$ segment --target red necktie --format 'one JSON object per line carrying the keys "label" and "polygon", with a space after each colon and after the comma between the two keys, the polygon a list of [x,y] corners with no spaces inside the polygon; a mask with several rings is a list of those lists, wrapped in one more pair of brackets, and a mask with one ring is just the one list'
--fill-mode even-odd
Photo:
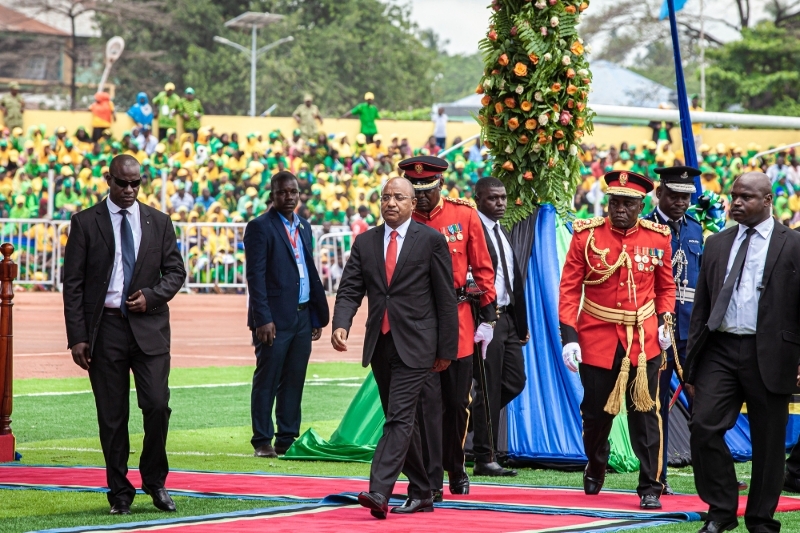
{"label": "red necktie", "polygon": [[[390,285],[396,265],[397,255],[397,231],[393,230],[390,235],[390,241],[387,247],[385,262],[387,285]],[[381,333],[385,334],[390,331],[388,312],[388,308],[387,307],[382,320]]]}

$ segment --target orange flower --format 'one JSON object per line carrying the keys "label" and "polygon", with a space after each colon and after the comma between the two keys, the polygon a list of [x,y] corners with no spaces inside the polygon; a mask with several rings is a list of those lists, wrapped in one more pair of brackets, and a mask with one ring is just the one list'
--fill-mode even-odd
{"label": "orange flower", "polygon": [[574,133],[574,136],[577,140],[577,138],[581,138],[584,134],[584,132],[580,130],[576,130]]}
{"label": "orange flower", "polygon": [[554,134],[555,138],[560,139],[564,138],[564,132],[561,130],[556,130]]}
{"label": "orange flower", "polygon": [[493,122],[495,126],[500,127],[502,124],[502,117],[498,116],[494,116],[496,117],[493,117]]}
{"label": "orange flower", "polygon": [[578,41],[576,41],[571,45],[570,50],[571,52],[576,55],[582,55],[584,52],[584,46]]}
{"label": "orange flower", "polygon": [[578,111],[583,111],[584,107],[585,109],[585,104],[581,102],[579,102],[576,104]]}
{"label": "orange flower", "polygon": [[492,143],[488,140],[486,140],[485,139],[484,144],[487,148],[492,149],[493,147]]}
{"label": "orange flower", "polygon": [[510,172],[514,170],[514,166],[512,161],[508,160],[503,163],[502,168]]}
{"label": "orange flower", "polygon": [[575,103],[573,99],[569,99],[567,103],[567,107],[570,109],[573,109],[575,105]]}
{"label": "orange flower", "polygon": [[503,109],[503,104],[500,102],[496,102],[495,105],[495,112],[498,114],[502,113]]}
{"label": "orange flower", "polygon": [[520,105],[520,107],[522,111],[527,112],[531,110],[532,106],[531,102],[527,101],[523,101]]}
{"label": "orange flower", "polygon": [[565,148],[563,143],[559,143],[557,147],[557,148],[559,151],[563,151]]}
{"label": "orange flower", "polygon": [[496,41],[497,39],[497,34],[495,30],[491,30],[488,34],[488,39],[492,41]]}
{"label": "orange flower", "polygon": [[544,144],[548,143],[547,136],[543,134],[540,134],[537,140],[538,143],[543,145]]}
{"label": "orange flower", "polygon": [[579,7],[579,10],[582,12],[589,7],[588,3],[586,2],[582,2]]}
{"label": "orange flower", "polygon": [[519,123],[518,119],[514,117],[514,118],[509,119],[507,123],[508,128],[512,131],[516,130],[519,127]]}
{"label": "orange flower", "polygon": [[515,205],[520,206],[524,205],[521,198],[517,198],[515,201]]}
{"label": "orange flower", "polygon": [[533,65],[537,65],[539,61],[539,57],[537,55],[533,54],[529,54],[528,59],[529,57],[529,59]]}
{"label": "orange flower", "polygon": [[565,7],[565,12],[571,14],[575,14],[577,10],[575,6],[570,6],[572,5]]}
{"label": "orange flower", "polygon": [[508,97],[504,99],[505,106],[509,108],[510,109],[514,109],[516,106],[516,100],[512,97]]}
{"label": "orange flower", "polygon": [[555,165],[555,160],[554,158],[550,158],[548,162],[548,166],[549,168],[553,168]]}
{"label": "orange flower", "polygon": [[557,92],[561,90],[561,84],[559,83],[555,83],[551,86],[551,90],[554,92]]}
{"label": "orange flower", "polygon": [[519,137],[518,142],[521,144],[527,144],[529,140],[528,136],[524,134]]}
{"label": "orange flower", "polygon": [[524,63],[518,62],[517,62],[514,67],[513,71],[515,75],[519,77],[523,77],[527,75],[528,72],[527,67]]}
{"label": "orange flower", "polygon": [[560,112],[560,106],[557,104],[553,104],[552,109],[556,112]]}
{"label": "orange flower", "polygon": [[490,96],[488,95],[484,95],[481,100],[481,102],[484,107],[488,106],[491,102],[492,100]]}
{"label": "orange flower", "polygon": [[476,89],[475,92],[477,94],[484,94],[484,89],[482,84],[479,84]]}
{"label": "orange flower", "polygon": [[589,85],[591,81],[590,78],[582,78],[582,80],[581,80],[584,85]]}
{"label": "orange flower", "polygon": [[523,175],[523,179],[527,181],[529,181],[533,180],[533,175],[531,171],[526,171]]}
{"label": "orange flower", "polygon": [[567,89],[567,94],[569,95],[573,95],[577,93],[578,91],[578,87],[572,84],[568,84]]}
{"label": "orange flower", "polygon": [[536,119],[532,118],[525,121],[525,128],[529,130],[535,130],[538,125],[538,123]]}
{"label": "orange flower", "polygon": [[580,128],[582,128],[583,127],[585,123],[585,119],[582,117],[577,117],[576,120],[576,126]]}
{"label": "orange flower", "polygon": [[497,69],[493,69],[491,72],[492,75],[496,75],[500,73],[501,72]]}
{"label": "orange flower", "polygon": [[575,77],[576,73],[573,68],[569,68],[566,73],[567,78],[571,79]]}
{"label": "orange flower", "polygon": [[581,99],[585,100],[588,96],[588,92],[584,90],[582,90],[580,94]]}
{"label": "orange flower", "polygon": [[478,121],[482,124],[486,124],[487,120],[486,116],[482,115],[478,115]]}
{"label": "orange flower", "polygon": [[502,54],[498,59],[498,63],[502,66],[507,66],[509,63],[509,59],[507,55],[508,54]]}

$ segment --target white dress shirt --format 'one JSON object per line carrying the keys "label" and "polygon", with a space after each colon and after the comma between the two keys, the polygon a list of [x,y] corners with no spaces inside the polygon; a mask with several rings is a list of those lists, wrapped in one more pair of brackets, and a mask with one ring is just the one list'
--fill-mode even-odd
{"label": "white dress shirt", "polygon": [[[396,261],[399,257],[404,240],[410,224],[411,220],[410,218],[397,228],[395,230],[398,234],[396,238]],[[390,244],[392,228],[386,224],[385,230],[384,243],[384,259],[386,259],[386,255],[389,243]]]}
{"label": "white dress shirt", "polygon": [[[758,306],[760,295],[760,287],[764,271],[769,242],[774,228],[774,219],[770,217],[753,228],[757,231],[751,237],[738,290],[735,288],[721,325],[719,331],[742,335],[755,334],[757,326]],[[726,270],[726,279],[729,274],[740,246],[746,238],[745,233],[747,226],[739,225],[738,232],[730,252]]]}
{"label": "white dress shirt", "polygon": [[[104,307],[116,308],[120,308],[123,299],[124,275],[122,260],[121,239],[121,229],[122,215],[119,213],[122,208],[113,203],[109,196],[106,200],[112,222],[115,246],[114,263],[112,272],[105,300]],[[128,213],[127,217],[133,234],[135,254],[137,258],[142,234],[140,218],[140,212],[138,202],[134,202],[132,206],[127,209]]]}
{"label": "white dress shirt", "polygon": [[[496,291],[496,302],[498,306],[505,306],[510,304],[511,298],[506,289],[505,282],[505,277],[500,258],[498,258],[498,262],[495,274],[495,280],[494,284]],[[514,284],[514,264],[513,251],[503,232],[499,232],[501,238],[507,267],[509,271],[509,285],[513,290]],[[478,214],[483,224],[487,229],[489,237],[497,253],[500,250],[494,232],[494,228],[497,222],[490,219],[478,210]]]}

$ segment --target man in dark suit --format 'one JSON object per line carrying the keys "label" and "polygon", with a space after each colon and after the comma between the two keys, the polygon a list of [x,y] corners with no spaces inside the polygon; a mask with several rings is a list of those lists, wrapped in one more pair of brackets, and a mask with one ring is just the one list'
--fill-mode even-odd
{"label": "man in dark suit", "polygon": [[800,235],[775,221],[770,215],[773,197],[769,177],[759,172],[749,172],[738,178],[732,187],[730,214],[739,224],[707,239],[697,285],[687,348],[686,384],[688,393],[694,396],[693,413],[690,421],[692,458],[698,495],[709,505],[708,520],[699,532],[715,533],[737,528],[738,491],[733,460],[724,439],[725,432],[733,427],[743,404],[747,403],[753,453],[751,484],[745,515],[746,526],[750,532],[779,532],[781,524],[773,518],[781,491],[785,456],[785,430],[788,418],[788,403],[798,380],[800,354]]}
{"label": "man in dark suit", "polygon": [[[486,351],[484,363],[493,443],[489,439],[490,435],[480,378],[476,380],[476,392],[472,407],[474,433],[473,448],[475,454],[474,475],[499,476],[515,476],[517,471],[503,468],[496,461],[492,450],[497,450],[497,437],[501,410],[523,391],[526,379],[522,346],[529,338],[523,278],[511,245],[510,236],[498,221],[504,216],[507,205],[507,195],[503,183],[495,177],[480,178],[475,187],[475,195],[478,211],[495,274],[495,285],[497,308],[497,319],[493,337]],[[480,376],[480,362],[476,355],[473,359],[475,365],[474,374]]]}
{"label": "man in dark suit", "polygon": [[186,274],[171,220],[167,215],[136,201],[141,179],[139,162],[129,155],[118,155],[112,160],[105,178],[109,186],[109,194],[106,200],[73,216],[65,253],[63,295],[68,344],[76,364],[88,371],[96,403],[101,443],[106,464],[111,514],[128,514],[136,491],[127,478],[129,449],[128,427],[130,378],[128,373],[133,372],[139,406],[143,411],[144,437],[139,466],[143,490],[152,497],[155,507],[165,511],[175,511],[175,505],[164,487],[168,471],[168,463],[165,449],[170,413],[168,379],[170,367],[170,332],[168,303],[184,284]]}
{"label": "man in dark suit", "polygon": [[334,308],[332,344],[337,351],[346,351],[348,333],[357,310],[366,294],[369,306],[362,362],[365,367],[370,364],[377,384],[386,420],[372,463],[369,492],[359,494],[359,504],[368,508],[376,518],[386,518],[389,499],[401,469],[409,480],[408,499],[403,506],[392,509],[393,513],[433,512],[431,489],[423,462],[419,426],[415,421],[417,403],[429,373],[444,371],[457,357],[458,333],[457,303],[453,287],[452,265],[447,243],[437,231],[411,220],[411,214],[416,204],[413,186],[404,177],[388,180],[381,197],[381,211],[385,224],[371,229],[356,238],[342,276]]}
{"label": "man in dark suit", "polygon": [[[255,456],[273,458],[284,454],[298,436],[301,422],[301,401],[312,341],[320,339],[322,328],[329,322],[329,310],[324,289],[313,260],[311,227],[308,221],[299,217],[294,211],[299,201],[299,187],[296,177],[288,171],[280,171],[271,178],[272,207],[264,214],[249,222],[244,236],[249,296],[248,325],[252,332],[257,360],[251,394],[252,444]],[[276,407],[277,434],[271,417],[274,403]]]}

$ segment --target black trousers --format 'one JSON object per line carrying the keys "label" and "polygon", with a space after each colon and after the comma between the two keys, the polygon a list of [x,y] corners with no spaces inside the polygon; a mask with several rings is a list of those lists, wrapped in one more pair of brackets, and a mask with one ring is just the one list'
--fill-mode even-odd
{"label": "black trousers", "polygon": [[[276,446],[288,448],[299,435],[301,420],[301,404],[307,367],[310,358],[312,332],[309,308],[297,312],[292,326],[278,331],[271,347],[260,342],[253,331],[253,339],[257,361],[254,373],[251,394],[251,417],[253,433],[251,443],[254,448],[271,444],[274,436]],[[272,417],[273,406],[275,406],[276,432]]]}
{"label": "black trousers", "polygon": [[120,501],[132,503],[136,490],[127,478],[130,447],[128,430],[130,387],[130,372],[133,372],[138,404],[143,414],[144,437],[139,465],[142,480],[150,489],[164,488],[169,468],[165,450],[170,416],[168,379],[170,368],[170,354],[152,356],[143,353],[136,342],[127,319],[120,316],[104,315],[101,320],[90,364],[89,375],[95,399],[101,444],[107,469],[108,499],[111,504]]}
{"label": "black trousers", "polygon": [[417,407],[417,416],[420,421],[423,457],[431,489],[443,489],[443,472],[457,473],[465,471],[464,447],[469,419],[469,412],[473,374],[473,356],[467,356],[451,362],[450,366],[443,372],[430,374],[423,387],[420,402]]}
{"label": "black trousers", "polygon": [[473,357],[473,371],[475,378],[475,395],[472,406],[473,426],[473,449],[476,462],[492,462],[492,450],[497,450],[500,413],[503,408],[521,393],[525,386],[526,378],[522,349],[511,311],[500,315],[495,325],[493,338],[487,349],[487,355],[484,361],[493,438],[494,442],[490,443],[483,396],[479,374],[480,370],[478,356]]}
{"label": "black trousers", "polygon": [[423,385],[431,372],[430,368],[417,369],[408,367],[399,356],[391,332],[380,335],[371,361],[371,366],[377,385],[386,420],[383,427],[383,433],[377,445],[372,463],[370,475],[370,491],[380,493],[389,498],[400,473],[405,474],[409,481],[408,496],[414,499],[429,498],[431,493],[422,457],[419,425],[416,421],[416,409]]}
{"label": "black trousers", "polygon": [[[659,379],[659,395],[660,413],[662,421],[663,437],[663,460],[660,481],[666,484],[667,477],[668,455],[669,423],[670,405],[673,395],[671,388],[671,379],[676,370],[675,360],[672,347],[667,350],[667,357],[666,368],[660,372]],[[685,368],[686,356],[686,341],[676,341],[676,345],[678,349],[678,356],[682,368]],[[691,412],[691,399],[687,396],[689,403],[689,412]]]}
{"label": "black trousers", "polygon": [[[614,416],[604,411],[607,400],[615,385],[625,351],[623,344],[618,344],[612,369],[606,369],[582,363],[579,368],[581,380],[584,388],[584,397],[580,407],[583,421],[583,436],[585,451],[588,458],[587,475],[596,479],[604,479],[610,450],[608,438],[612,428]],[[632,366],[629,375],[629,380],[626,389],[627,418],[632,448],[640,463],[639,483],[636,492],[641,496],[649,494],[660,496],[664,486],[659,481],[662,462],[662,427],[658,403],[652,410],[645,412],[636,411],[632,403],[631,392],[637,369]],[[658,356],[647,361],[647,373],[650,397],[657,402],[658,395],[658,374],[662,359]]]}
{"label": "black trousers", "polygon": [[724,438],[725,433],[734,427],[743,403],[747,404],[752,446],[752,468],[750,489],[745,514],[745,523],[750,532],[780,532],[780,523],[773,518],[782,489],[785,457],[785,434],[790,396],[771,393],[765,386],[758,366],[755,335],[741,337],[723,333],[712,333],[709,337],[694,380],[695,395],[690,423],[690,441],[697,494],[709,505],[709,519],[722,522],[735,521],[738,504],[737,480],[733,459]]}

